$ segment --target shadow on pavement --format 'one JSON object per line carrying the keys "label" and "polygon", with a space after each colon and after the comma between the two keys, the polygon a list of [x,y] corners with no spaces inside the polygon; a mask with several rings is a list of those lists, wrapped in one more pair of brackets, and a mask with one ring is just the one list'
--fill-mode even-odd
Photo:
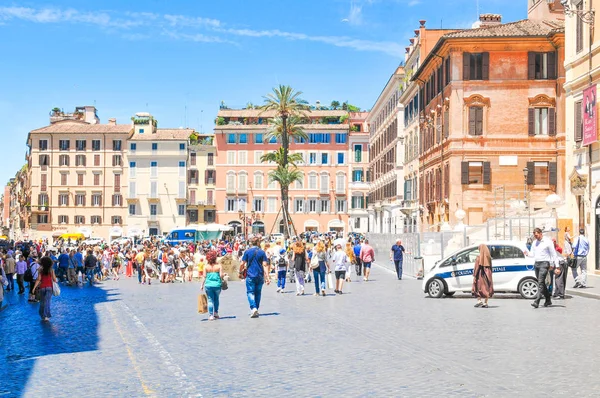
{"label": "shadow on pavement", "polygon": [[32,371],[38,358],[50,355],[65,354],[98,350],[98,332],[99,322],[95,307],[98,304],[116,300],[117,294],[110,294],[110,290],[99,287],[62,287],[61,296],[52,298],[52,317],[50,322],[42,322],[38,312],[40,304],[27,302],[27,295],[19,295],[10,291],[5,296],[5,302],[10,306],[0,314],[0,396],[20,396],[24,394]]}

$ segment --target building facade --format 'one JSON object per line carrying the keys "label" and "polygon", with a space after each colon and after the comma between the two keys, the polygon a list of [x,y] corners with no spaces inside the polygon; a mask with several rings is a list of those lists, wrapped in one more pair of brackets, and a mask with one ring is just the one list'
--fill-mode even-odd
{"label": "building facade", "polygon": [[[563,83],[564,79],[564,30],[561,21],[548,19],[541,21],[530,19],[502,25],[500,15],[486,14],[481,16],[481,27],[448,33],[441,37],[412,78],[419,86],[421,137],[419,145],[419,170],[420,203],[423,207],[423,222],[428,229],[439,230],[448,225],[457,223],[457,210],[465,210],[467,225],[479,225],[495,215],[499,208],[495,198],[500,188],[510,200],[522,200],[532,211],[544,208],[546,196],[564,189],[564,144],[565,140]],[[502,203],[501,207],[506,208],[510,204]]]}
{"label": "building facade", "polygon": [[190,136],[188,167],[188,179],[187,224],[210,223],[216,222],[216,189],[217,185],[216,162],[216,148],[214,144],[214,135],[210,134],[199,134],[195,133]]}
{"label": "building facade", "polygon": [[108,124],[100,124],[94,107],[83,107],[84,111],[77,110],[72,114],[64,114],[57,110],[52,110],[51,125],[30,131],[27,141],[28,149],[28,174],[29,186],[18,192],[31,197],[27,205],[31,214],[28,234],[21,233],[21,237],[27,239],[49,238],[68,232],[81,232],[88,236],[100,236],[108,239],[122,236],[126,213],[123,192],[127,186],[125,180],[128,168],[125,158],[127,139],[132,128],[130,124],[117,124],[115,119],[110,119]]}
{"label": "building facade", "polygon": [[128,138],[128,187],[126,199],[127,205],[127,228],[126,235],[131,236],[148,236],[161,235],[176,227],[186,226],[187,198],[188,152],[189,138],[193,131],[189,129],[162,129],[157,127],[156,119],[150,113],[136,113],[133,122],[133,129]]}
{"label": "building facade", "polygon": [[367,180],[367,175],[369,163],[369,137],[368,124],[365,122],[369,112],[351,112],[349,118],[350,125],[349,140],[348,163],[348,200],[349,232],[364,233],[369,232],[369,216],[367,211],[369,188],[369,184]]}
{"label": "building facade", "polygon": [[[277,140],[265,141],[269,121],[276,114],[255,109],[221,109],[218,114],[218,122],[215,128],[217,185],[216,192],[217,222],[235,227],[237,233],[283,233],[284,226],[281,213],[281,197],[279,185],[269,180],[269,172],[274,169],[275,165],[261,162],[260,157],[281,147]],[[333,231],[344,233],[348,231],[348,191],[349,135],[348,112],[339,110],[313,110],[306,113],[305,122],[302,126],[308,135],[308,140],[299,140],[290,143],[290,153],[302,153],[303,161],[299,166],[303,174],[303,180],[292,185],[289,191],[289,209],[297,233],[310,230],[322,232]]]}

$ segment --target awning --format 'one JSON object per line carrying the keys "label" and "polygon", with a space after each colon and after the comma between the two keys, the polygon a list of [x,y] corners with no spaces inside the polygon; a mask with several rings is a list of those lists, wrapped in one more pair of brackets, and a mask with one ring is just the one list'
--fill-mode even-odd
{"label": "awning", "polygon": [[123,229],[120,227],[112,227],[109,232],[109,236],[114,237],[121,237],[123,234]]}
{"label": "awning", "polygon": [[81,233],[64,233],[59,236],[59,238],[66,240],[70,239],[73,240],[84,240],[85,238],[85,236]]}
{"label": "awning", "polygon": [[84,235],[85,238],[89,238],[91,235],[92,230],[88,227],[81,227],[80,229],[79,227],[79,232]]}
{"label": "awning", "polygon": [[344,228],[345,226],[345,224],[340,220],[336,220],[338,219],[329,221],[328,225],[329,227],[340,228]]}
{"label": "awning", "polygon": [[319,226],[319,222],[315,220],[308,220],[306,221],[305,221],[304,225],[305,229],[307,227],[314,227],[318,228]]}

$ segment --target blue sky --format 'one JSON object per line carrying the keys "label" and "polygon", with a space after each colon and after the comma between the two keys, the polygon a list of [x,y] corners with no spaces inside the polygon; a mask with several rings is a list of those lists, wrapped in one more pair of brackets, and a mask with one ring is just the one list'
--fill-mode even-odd
{"label": "blue sky", "polygon": [[[371,107],[391,74],[404,57],[404,48],[423,18],[429,27],[468,27],[477,20],[477,0],[212,0],[115,0],[90,2],[59,0],[50,1],[0,1],[0,54],[0,133],[3,139],[0,182],[5,183],[24,164],[25,142],[28,131],[48,124],[48,112],[55,106],[71,112],[75,106],[96,105],[102,124],[112,117],[125,124],[135,112],[149,111],[158,119],[160,128],[186,126],[210,132],[221,99],[230,107],[243,107],[247,102],[262,103],[262,96],[278,84],[288,84],[304,92],[303,97],[312,103],[317,100],[327,104],[334,100],[348,101],[367,110]],[[501,13],[505,22],[526,18],[526,1],[479,0],[479,12]]]}

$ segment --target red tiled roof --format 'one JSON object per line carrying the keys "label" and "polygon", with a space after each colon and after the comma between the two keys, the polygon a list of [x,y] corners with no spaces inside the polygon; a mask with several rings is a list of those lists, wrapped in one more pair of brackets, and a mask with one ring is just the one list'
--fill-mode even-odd
{"label": "red tiled roof", "polygon": [[538,36],[546,36],[552,33],[564,30],[564,22],[560,21],[535,21],[528,19],[510,23],[487,26],[473,29],[466,29],[446,34],[441,38],[474,38],[497,37],[515,37]]}
{"label": "red tiled roof", "polygon": [[148,141],[175,140],[187,140],[192,132],[195,130],[191,129],[162,129],[158,128],[154,134],[150,132],[139,134],[134,133],[130,137],[131,140]]}
{"label": "red tiled roof", "polygon": [[119,124],[115,125],[105,124],[90,124],[82,121],[70,120],[64,120],[52,124],[48,126],[37,129],[31,131],[31,133],[77,133],[81,134],[96,133],[129,133],[133,127],[129,124]]}

